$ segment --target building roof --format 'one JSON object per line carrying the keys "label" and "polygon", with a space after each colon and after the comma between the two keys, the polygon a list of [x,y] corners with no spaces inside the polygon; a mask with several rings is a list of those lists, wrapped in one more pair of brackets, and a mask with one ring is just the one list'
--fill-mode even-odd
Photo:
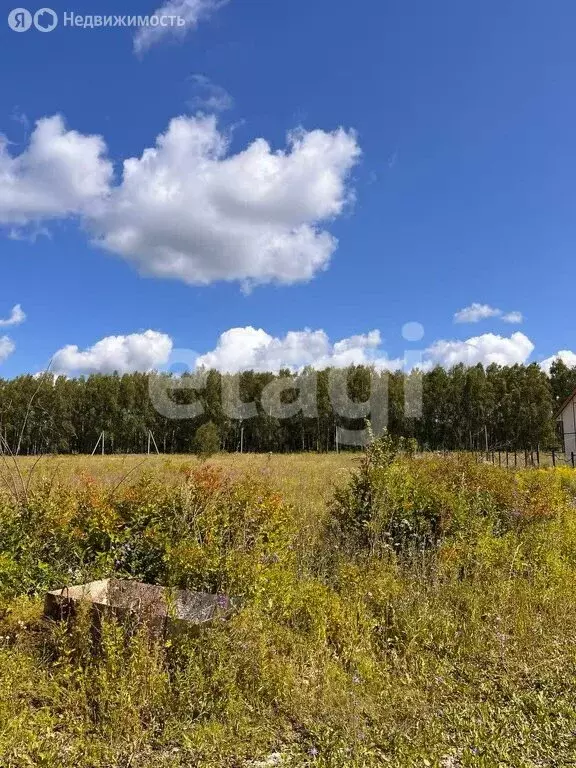
{"label": "building roof", "polygon": [[562,405],[558,408],[556,416],[559,417],[565,409],[572,401],[576,396],[576,387],[573,392],[563,401]]}

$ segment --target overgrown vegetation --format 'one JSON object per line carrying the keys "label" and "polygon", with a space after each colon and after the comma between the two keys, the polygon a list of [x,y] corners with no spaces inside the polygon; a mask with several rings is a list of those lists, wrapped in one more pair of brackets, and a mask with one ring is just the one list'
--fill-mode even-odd
{"label": "overgrown vegetation", "polygon": [[[159,767],[273,765],[355,767],[561,766],[576,761],[576,474],[570,469],[505,471],[467,455],[414,457],[410,446],[385,437],[375,442],[351,474],[332,477],[338,487],[327,507],[319,496],[305,506],[279,494],[269,474],[234,475],[212,462],[185,467],[177,484],[151,474],[121,485],[101,483],[88,475],[74,484],[51,477],[31,485],[25,500],[6,492],[0,501],[0,766]],[[69,627],[41,619],[44,590],[113,574],[165,584],[227,592],[242,597],[242,608],[231,620],[171,643],[150,642],[144,632],[129,632],[108,621],[96,649],[84,619]],[[307,458],[308,473],[316,472],[315,457]]]}
{"label": "overgrown vegetation", "polygon": [[[84,379],[23,376],[10,380],[0,380],[0,437],[17,453],[90,453],[104,430],[106,453],[145,453],[151,430],[161,453],[202,452],[205,442],[213,450],[237,451],[241,443],[245,452],[329,451],[335,448],[335,426],[362,428],[335,413],[330,396],[330,371],[305,370],[299,374],[244,372],[234,384],[231,375],[210,371],[198,375],[194,388],[174,390],[170,396],[179,404],[199,402],[202,407],[197,418],[170,419],[157,412],[149,396],[149,375],[137,373],[125,375],[92,375]],[[407,416],[405,406],[406,373],[400,372],[377,374],[387,379],[390,435],[414,437],[422,449],[474,450],[525,449],[559,447],[553,415],[560,402],[576,388],[576,370],[556,360],[548,377],[537,364],[503,367],[496,365],[466,367],[460,364],[449,371],[439,367],[425,373],[414,372],[412,385],[423,392],[423,415],[418,419]],[[298,387],[315,378],[316,396],[312,404],[303,398],[304,409],[280,420],[262,404],[262,390],[273,381],[285,385],[282,402],[290,402],[298,397]],[[361,403],[369,399],[371,369],[355,366],[331,373],[346,378],[350,399]],[[258,415],[241,421],[224,412],[222,392],[237,392],[239,401],[256,404]]]}

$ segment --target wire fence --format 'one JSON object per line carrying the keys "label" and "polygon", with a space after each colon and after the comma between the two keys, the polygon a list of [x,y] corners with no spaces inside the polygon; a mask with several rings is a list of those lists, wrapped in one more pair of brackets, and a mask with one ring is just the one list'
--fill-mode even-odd
{"label": "wire fence", "polygon": [[567,452],[557,450],[543,451],[539,449],[519,451],[497,450],[477,453],[478,460],[490,462],[496,466],[513,469],[517,468],[540,467],[558,467],[562,466],[576,469],[576,452],[573,451]]}

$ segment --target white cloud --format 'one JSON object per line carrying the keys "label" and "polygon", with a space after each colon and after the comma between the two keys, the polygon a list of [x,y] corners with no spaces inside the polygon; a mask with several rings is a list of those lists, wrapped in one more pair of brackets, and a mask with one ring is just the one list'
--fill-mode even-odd
{"label": "white cloud", "polygon": [[159,7],[152,15],[160,17],[178,17],[184,21],[182,26],[165,22],[166,26],[159,24],[153,27],[149,26],[139,28],[134,38],[134,51],[139,54],[166,38],[174,37],[183,39],[186,34],[197,27],[200,21],[206,18],[228,2],[228,0],[168,0],[165,4]]}
{"label": "white cloud", "polygon": [[524,320],[522,312],[517,311],[512,311],[502,316],[502,320],[508,323],[515,324],[521,324]]}
{"label": "white cloud", "polygon": [[454,320],[457,323],[475,323],[480,321],[480,320],[501,315],[501,310],[494,308],[489,305],[475,302],[471,305],[462,309],[455,313]]}
{"label": "white cloud", "polygon": [[12,309],[9,318],[0,319],[0,327],[6,327],[11,326],[18,325],[25,321],[26,315],[22,309],[20,304],[16,304]]}
{"label": "white cloud", "polygon": [[14,350],[15,346],[14,342],[7,336],[2,336],[0,339],[0,363],[7,359]]}
{"label": "white cloud", "polygon": [[51,369],[55,374],[78,375],[96,373],[112,373],[116,371],[123,373],[138,371],[144,372],[156,369],[168,362],[173,345],[170,336],[150,329],[142,333],[136,333],[124,336],[113,336],[105,337],[86,350],[81,350],[75,345],[68,345],[57,351],[52,359]]}
{"label": "white cloud", "polygon": [[323,227],[342,213],[353,196],[348,184],[350,172],[361,153],[354,133],[341,128],[332,132],[296,130],[288,135],[288,148],[276,151],[261,137],[236,154],[230,153],[229,137],[218,130],[215,116],[200,115],[172,119],[166,132],[158,137],[155,146],[124,162],[122,182],[113,186],[113,166],[106,158],[106,145],[101,137],[84,135],[66,129],[61,116],[39,119],[25,151],[12,157],[6,140],[0,138],[0,224],[10,224],[9,237],[23,237],[20,228],[26,225],[40,234],[40,221],[78,215],[102,246],[135,263],[142,273],[203,285],[219,280],[240,281],[245,286],[274,282],[286,284],[308,280],[327,266],[338,241]]}
{"label": "white cloud", "polygon": [[[436,365],[448,368],[460,363],[470,366],[480,363],[486,366],[495,363],[503,366],[527,363],[534,349],[532,341],[519,331],[506,338],[490,333],[464,340],[438,340],[424,351],[420,363],[416,354],[403,358],[390,359],[383,350],[380,332],[375,330],[341,339],[333,342],[324,331],[307,329],[287,332],[284,336],[273,336],[262,329],[248,326],[229,329],[221,334],[214,349],[195,358],[195,367],[213,369],[231,373],[247,370],[263,372],[277,372],[284,367],[296,372],[308,366],[320,370],[328,367],[343,368],[352,365],[372,366],[380,370],[408,370],[416,367],[427,371]],[[57,351],[52,360],[51,370],[56,374],[77,375],[83,374],[158,370],[173,362],[173,341],[167,334],[149,330],[131,335],[106,337],[84,351],[72,344]],[[562,351],[557,354],[569,365],[576,365],[576,353]],[[9,345],[7,355],[14,349],[12,342],[5,337],[0,342]],[[547,371],[554,357],[540,364]],[[190,350],[188,356],[191,360],[195,354]],[[180,355],[187,350],[177,350]]]}
{"label": "white cloud", "polygon": [[458,340],[449,341],[445,340],[436,341],[426,351],[426,356],[431,364],[436,364],[448,368],[460,363],[471,366],[481,363],[486,366],[494,363],[505,366],[526,363],[534,349],[534,345],[530,339],[521,332],[515,332],[509,338],[490,333],[484,334],[464,341]]}
{"label": "white cloud", "polygon": [[347,338],[331,343],[326,333],[322,330],[289,331],[284,337],[274,337],[263,330],[249,326],[231,329],[221,334],[215,349],[197,358],[197,367],[213,368],[225,372],[237,372],[242,370],[269,371],[276,372],[284,367],[294,371],[309,366],[318,369],[329,367],[345,367],[349,365],[374,365],[380,368],[394,369],[402,366],[402,361],[387,359],[380,350],[381,339],[379,331],[375,330],[368,333]]}
{"label": "white cloud", "polygon": [[37,123],[28,146],[21,154],[14,156],[9,152],[9,143],[5,137],[0,135],[0,224],[24,225],[35,221],[83,213],[89,204],[107,194],[112,176],[112,164],[105,159],[106,147],[102,137],[83,135],[75,131],[68,131],[60,115],[40,119]]}
{"label": "white cloud", "polygon": [[287,284],[310,279],[327,265],[338,241],[318,224],[340,215],[352,196],[346,185],[349,173],[361,153],[354,134],[341,129],[328,133],[321,130],[292,132],[288,137],[288,150],[273,152],[265,139],[258,139],[238,154],[229,154],[229,139],[218,130],[214,115],[173,118],[166,133],[158,137],[156,147],[145,150],[141,157],[125,161],[123,180],[104,203],[93,208],[91,221],[102,246],[134,262],[143,273],[181,280],[190,284],[207,284],[217,280],[238,280],[248,285],[276,282]]}
{"label": "white cloud", "polygon": [[524,322],[522,312],[514,311],[504,314],[502,310],[491,306],[487,304],[482,304],[475,302],[470,305],[456,312],[454,316],[454,322],[459,323],[476,323],[488,318],[499,317],[504,321],[509,323],[516,324]]}
{"label": "white cloud", "polygon": [[199,110],[212,113],[225,111],[233,107],[234,101],[230,94],[222,87],[212,82],[207,76],[200,74],[194,74],[188,78],[193,86],[193,96],[188,100],[187,105],[190,109],[195,112]]}
{"label": "white cloud", "polygon": [[549,375],[552,364],[558,359],[565,363],[569,368],[576,367],[576,353],[569,350],[562,350],[554,355],[544,360],[540,364],[541,368]]}

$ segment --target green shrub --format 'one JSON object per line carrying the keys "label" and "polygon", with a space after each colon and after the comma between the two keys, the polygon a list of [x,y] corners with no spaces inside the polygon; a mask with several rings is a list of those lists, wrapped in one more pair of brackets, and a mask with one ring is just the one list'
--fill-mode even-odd
{"label": "green shrub", "polygon": [[358,470],[352,473],[349,481],[336,491],[332,507],[333,518],[329,523],[339,545],[349,554],[359,550],[409,552],[436,547],[444,538],[462,535],[469,540],[488,527],[495,535],[553,518],[571,507],[566,481],[562,475],[548,470],[525,470],[511,472],[480,462],[476,456],[463,454],[446,457],[414,457],[411,453],[401,455],[386,434],[368,447]]}

